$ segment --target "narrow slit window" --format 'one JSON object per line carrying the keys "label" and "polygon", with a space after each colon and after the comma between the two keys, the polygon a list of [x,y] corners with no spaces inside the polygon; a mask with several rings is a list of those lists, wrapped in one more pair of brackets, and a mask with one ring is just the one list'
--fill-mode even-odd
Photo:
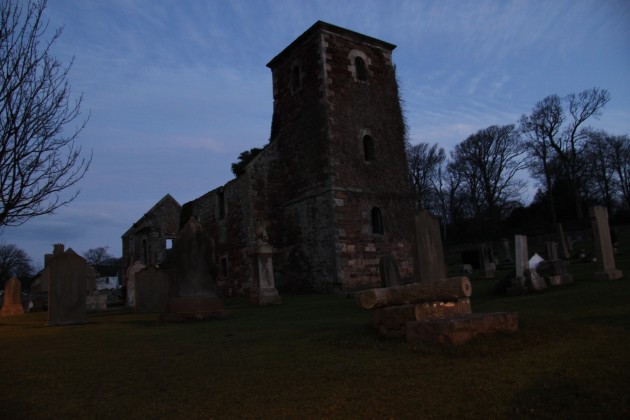
{"label": "narrow slit window", "polygon": [[373,207],[371,211],[372,233],[381,235],[384,234],[384,228],[382,214],[381,209],[377,207]]}

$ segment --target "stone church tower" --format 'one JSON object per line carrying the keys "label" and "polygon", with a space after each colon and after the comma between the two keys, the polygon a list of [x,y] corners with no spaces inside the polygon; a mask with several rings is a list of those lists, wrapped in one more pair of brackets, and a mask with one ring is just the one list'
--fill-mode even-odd
{"label": "stone church tower", "polygon": [[[314,287],[348,290],[379,285],[378,262],[380,256],[389,253],[396,255],[403,275],[411,273],[410,252],[413,211],[406,179],[405,130],[392,55],[394,45],[319,21],[267,64],[273,74],[274,113],[271,143],[275,144],[281,166],[277,170],[282,173],[281,223],[289,226],[278,239],[280,243],[296,244],[289,256],[289,266],[284,273],[292,278],[303,278]],[[301,273],[300,259],[308,261]]]}
{"label": "stone church tower", "polygon": [[268,63],[272,72],[274,111],[269,144],[246,166],[243,174],[181,207],[180,227],[191,216],[197,217],[213,240],[219,290],[228,296],[247,293],[254,272],[252,255],[257,245],[255,232],[264,226],[268,243],[274,248],[273,263],[276,285],[280,291],[349,291],[381,285],[378,264],[380,256],[391,254],[396,259],[402,277],[412,276],[412,241],[414,206],[407,181],[405,146],[405,130],[392,55],[394,45],[323,22],[317,22]]}

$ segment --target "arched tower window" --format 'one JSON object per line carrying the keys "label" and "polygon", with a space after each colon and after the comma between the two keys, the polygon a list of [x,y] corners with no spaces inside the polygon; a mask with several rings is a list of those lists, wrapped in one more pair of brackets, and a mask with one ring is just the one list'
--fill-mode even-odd
{"label": "arched tower window", "polygon": [[369,67],[371,64],[371,60],[362,50],[354,49],[349,52],[348,57],[349,61],[348,65],[348,69],[352,75],[355,81],[358,81],[367,83],[369,76]]}
{"label": "arched tower window", "polygon": [[384,228],[382,214],[381,209],[377,207],[372,207],[371,213],[372,233],[381,235],[384,234]]}
{"label": "arched tower window", "polygon": [[364,160],[367,162],[374,160],[374,142],[372,137],[366,134],[363,138],[363,142]]}
{"label": "arched tower window", "polygon": [[357,80],[362,81],[367,81],[367,71],[366,64],[362,57],[356,56],[354,60],[356,75]]}

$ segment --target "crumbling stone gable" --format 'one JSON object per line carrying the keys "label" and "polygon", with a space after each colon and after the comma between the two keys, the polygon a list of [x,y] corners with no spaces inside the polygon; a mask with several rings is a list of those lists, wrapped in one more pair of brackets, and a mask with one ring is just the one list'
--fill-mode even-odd
{"label": "crumbling stone gable", "polygon": [[146,265],[158,264],[166,261],[169,241],[176,237],[179,230],[179,225],[181,206],[171,195],[167,194],[136,222],[122,237],[123,266],[125,270],[136,261],[140,261]]}

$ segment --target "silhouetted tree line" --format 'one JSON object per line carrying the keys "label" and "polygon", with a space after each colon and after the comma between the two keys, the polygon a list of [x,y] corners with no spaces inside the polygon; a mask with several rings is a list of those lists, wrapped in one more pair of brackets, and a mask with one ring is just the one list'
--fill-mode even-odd
{"label": "silhouetted tree line", "polygon": [[[630,141],[627,135],[618,136],[588,126],[589,120],[599,117],[610,96],[607,90],[594,88],[562,98],[557,95],[550,95],[535,105],[530,114],[523,115],[518,123],[501,126],[494,125],[478,131],[456,145],[447,158],[445,151],[436,144],[421,143],[407,146],[409,177],[415,196],[418,209],[428,209],[442,220],[445,238],[448,242],[491,239],[516,232],[533,234],[549,231],[558,221],[573,227],[588,225],[586,208],[590,205],[605,205],[614,221],[630,221]],[[527,172],[536,185],[537,190],[531,203],[527,206],[521,198],[528,185]]]}

